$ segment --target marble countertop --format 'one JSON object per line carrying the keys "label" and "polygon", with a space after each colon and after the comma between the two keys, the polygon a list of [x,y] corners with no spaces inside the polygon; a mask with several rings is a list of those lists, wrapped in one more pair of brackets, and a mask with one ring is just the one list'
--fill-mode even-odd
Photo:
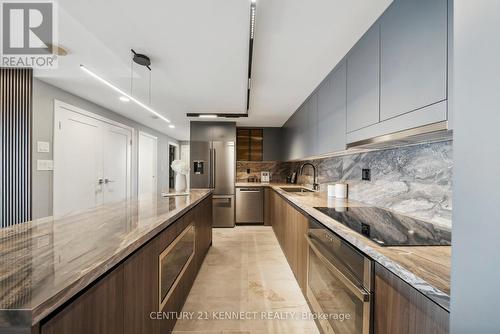
{"label": "marble countertop", "polygon": [[0,332],[2,327],[31,327],[128,256],[176,220],[187,211],[212,193],[210,189],[191,189],[189,196],[164,197],[155,195],[145,196],[99,207],[59,217],[47,217],[0,230]]}
{"label": "marble countertop", "polygon": [[291,203],[308,215],[320,222],[364,253],[445,309],[450,311],[450,285],[451,263],[451,246],[413,246],[383,247],[338,222],[313,207],[358,207],[371,206],[360,202],[349,200],[336,200],[328,198],[326,192],[292,193],[286,192],[280,187],[296,187],[301,185],[281,184],[236,183],[236,186],[269,186]]}
{"label": "marble countertop", "polygon": [[276,183],[270,182],[272,183],[252,182],[235,182],[235,187],[259,187],[280,186],[297,187],[301,187],[300,185],[287,183]]}

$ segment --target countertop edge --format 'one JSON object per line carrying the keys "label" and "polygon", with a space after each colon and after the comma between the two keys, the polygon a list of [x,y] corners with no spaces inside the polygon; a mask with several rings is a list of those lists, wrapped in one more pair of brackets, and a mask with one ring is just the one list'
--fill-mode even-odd
{"label": "countertop edge", "polygon": [[[143,235],[139,236],[136,240],[118,253],[114,254],[107,260],[96,264],[94,268],[79,278],[74,282],[48,299],[43,303],[30,310],[12,310],[15,311],[21,311],[26,315],[26,312],[31,313],[31,324],[23,323],[11,324],[17,328],[30,327],[35,325],[66,303],[72,298],[95,282],[132,254],[141,247],[152,239],[162,231],[176,221],[183,215],[209,196],[213,194],[213,189],[201,189],[208,191],[195,201],[174,213],[171,217],[160,223],[154,228]],[[0,323],[0,331],[5,324],[6,323]],[[5,311],[0,309],[0,314]],[[26,320],[27,316],[22,317]]]}
{"label": "countertop edge", "polygon": [[405,282],[417,290],[435,303],[450,313],[450,296],[418,276],[395,261],[382,254],[378,251],[369,245],[369,241],[365,242],[360,238],[356,238],[344,231],[349,229],[317,210],[307,207],[300,202],[300,198],[291,196],[281,189],[279,184],[274,184],[261,184],[258,186],[269,187],[275,191],[286,200],[295,206],[298,210],[321,223],[334,233],[338,235],[378,263]]}

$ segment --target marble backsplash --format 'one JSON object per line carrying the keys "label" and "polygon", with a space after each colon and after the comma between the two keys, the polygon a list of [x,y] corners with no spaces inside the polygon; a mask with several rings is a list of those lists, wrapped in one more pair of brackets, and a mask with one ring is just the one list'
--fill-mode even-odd
{"label": "marble backsplash", "polygon": [[[376,151],[319,159],[309,161],[317,166],[319,176],[318,181],[322,190],[326,190],[327,185],[338,182],[344,182],[348,184],[349,198],[354,199],[372,205],[386,208],[444,226],[451,227],[452,205],[451,201],[452,187],[452,141],[440,142]],[[297,171],[303,161],[298,162],[283,162],[277,169],[281,174],[280,179],[284,180],[293,171]],[[298,183],[312,184],[312,168],[305,167],[303,176],[299,176]],[[371,181],[361,181],[361,173],[363,168],[369,168],[371,172]]]}
{"label": "marble backsplash", "polygon": [[246,182],[253,178],[255,182],[260,179],[261,175],[261,171],[269,171],[271,174],[271,182],[285,182],[287,174],[289,170],[289,166],[281,162],[277,161],[264,161],[260,162],[242,161],[237,161],[236,166],[236,182]]}

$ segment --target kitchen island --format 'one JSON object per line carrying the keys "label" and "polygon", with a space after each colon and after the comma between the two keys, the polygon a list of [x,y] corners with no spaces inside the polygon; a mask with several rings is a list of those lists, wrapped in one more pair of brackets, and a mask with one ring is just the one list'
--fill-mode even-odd
{"label": "kitchen island", "polygon": [[[82,332],[131,333],[137,328],[152,333],[173,327],[172,318],[161,321],[150,319],[150,312],[180,310],[203,259],[211,244],[212,222],[211,190],[193,190],[186,196],[165,197],[150,195],[106,205],[59,217],[47,217],[0,230],[0,333],[55,333],[70,332],[74,334]],[[170,273],[168,268],[176,268],[178,272]],[[169,250],[175,256],[168,258]],[[78,329],[78,323],[86,324]]]}

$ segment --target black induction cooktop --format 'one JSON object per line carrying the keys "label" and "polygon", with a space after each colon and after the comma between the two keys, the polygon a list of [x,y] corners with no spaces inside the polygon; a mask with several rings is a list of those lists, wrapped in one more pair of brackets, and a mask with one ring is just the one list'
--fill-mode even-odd
{"label": "black induction cooktop", "polygon": [[382,246],[440,246],[451,245],[451,231],[447,229],[413,218],[398,214],[390,211],[375,207],[340,207],[342,208],[314,207],[318,210],[329,216],[338,222],[348,227]]}

